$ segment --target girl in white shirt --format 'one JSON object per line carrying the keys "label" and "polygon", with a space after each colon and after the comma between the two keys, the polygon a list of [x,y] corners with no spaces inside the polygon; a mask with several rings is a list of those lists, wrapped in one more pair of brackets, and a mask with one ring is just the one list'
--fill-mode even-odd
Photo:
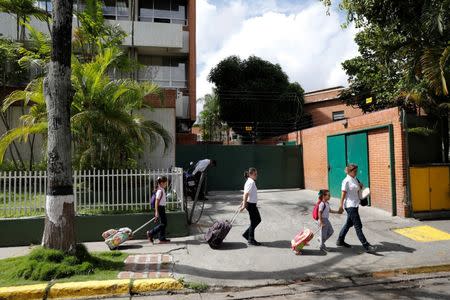
{"label": "girl in white shirt", "polygon": [[340,232],[336,245],[350,248],[351,246],[345,242],[346,235],[351,227],[354,227],[359,240],[367,252],[372,252],[377,249],[367,241],[362,230],[362,224],[358,210],[360,202],[359,191],[363,186],[356,177],[358,169],[357,164],[349,164],[344,171],[348,174],[342,183],[342,192],[339,210],[340,214],[343,212],[344,204],[347,215],[347,220]]}
{"label": "girl in white shirt", "polygon": [[243,200],[241,206],[241,211],[247,209],[249,213],[250,221],[250,225],[247,229],[243,234],[243,237],[247,240],[249,245],[259,246],[262,244],[255,240],[255,230],[261,221],[261,217],[259,211],[257,207],[257,193],[256,180],[258,175],[256,168],[249,168],[249,170],[245,172],[244,176],[247,180],[244,187],[244,191]]}
{"label": "girl in white shirt", "polygon": [[166,194],[165,190],[168,182],[167,177],[163,176],[157,178],[157,184],[155,200],[155,223],[159,221],[159,224],[149,231],[147,231],[147,237],[152,244],[154,241],[154,237],[159,234],[159,242],[164,244],[171,241],[165,237],[165,232],[167,225],[167,218],[165,210],[166,202]]}

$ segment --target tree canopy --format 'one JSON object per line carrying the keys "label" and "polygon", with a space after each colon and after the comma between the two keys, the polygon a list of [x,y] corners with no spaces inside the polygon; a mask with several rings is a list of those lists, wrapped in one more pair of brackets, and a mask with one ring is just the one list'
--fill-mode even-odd
{"label": "tree canopy", "polygon": [[238,134],[242,136],[245,141],[276,136],[293,131],[302,127],[304,92],[303,88],[296,82],[290,83],[287,75],[278,64],[274,64],[255,56],[251,56],[247,59],[242,59],[237,56],[231,56],[221,61],[216,67],[211,70],[208,78],[210,82],[214,83],[219,102],[219,114],[221,119]]}
{"label": "tree canopy", "polygon": [[[367,112],[373,111],[399,105],[405,108],[418,105],[430,115],[435,117],[439,125],[444,146],[443,156],[444,160],[448,160],[448,113],[450,106],[450,102],[448,82],[450,81],[450,0],[345,0],[340,3],[340,7],[347,12],[347,24],[353,22],[360,29],[355,38],[360,55],[344,62],[343,67],[349,77],[350,87],[342,96],[347,104],[358,106]],[[328,5],[332,4],[330,0],[323,0]]]}

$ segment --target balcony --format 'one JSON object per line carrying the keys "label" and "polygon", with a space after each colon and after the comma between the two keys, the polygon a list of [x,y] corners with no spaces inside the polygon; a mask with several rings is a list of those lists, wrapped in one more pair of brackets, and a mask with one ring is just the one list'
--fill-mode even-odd
{"label": "balcony", "polygon": [[137,60],[144,66],[138,71],[138,80],[143,81],[152,81],[165,88],[187,88],[187,59],[182,57],[156,56],[152,56],[140,55]]}
{"label": "balcony", "polygon": [[147,47],[176,48],[183,49],[183,34],[182,25],[178,24],[153,23],[147,22],[134,22],[134,41],[132,41],[132,21],[116,20],[104,20],[112,25],[118,24],[127,34],[123,44],[126,46]]}

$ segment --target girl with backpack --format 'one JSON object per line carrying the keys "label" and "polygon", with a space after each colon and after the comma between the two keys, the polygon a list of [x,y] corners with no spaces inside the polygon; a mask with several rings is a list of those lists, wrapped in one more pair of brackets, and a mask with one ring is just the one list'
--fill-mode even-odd
{"label": "girl with backpack", "polygon": [[147,231],[147,236],[150,242],[154,244],[154,237],[159,234],[159,243],[167,243],[171,241],[165,237],[165,232],[167,225],[167,219],[165,210],[166,202],[166,194],[165,190],[168,182],[167,177],[163,176],[157,178],[157,187],[155,191],[154,197],[155,221],[155,223],[159,221],[159,224],[149,231]]}
{"label": "girl with backpack", "polygon": [[317,203],[314,208],[315,212],[313,212],[313,218],[318,220],[321,233],[320,236],[320,250],[327,252],[328,248],[326,247],[325,242],[334,234],[334,230],[330,221],[329,220],[329,213],[339,213],[339,211],[331,210],[329,202],[330,197],[330,193],[328,189],[323,189],[318,192],[319,198]]}
{"label": "girl with backpack", "polygon": [[244,173],[244,176],[247,180],[244,187],[244,192],[243,199],[240,210],[248,209],[250,220],[250,225],[247,229],[242,236],[247,240],[249,245],[258,246],[262,244],[256,241],[254,231],[261,221],[261,217],[259,211],[257,207],[257,193],[256,180],[258,175],[256,168],[249,168],[249,170]]}

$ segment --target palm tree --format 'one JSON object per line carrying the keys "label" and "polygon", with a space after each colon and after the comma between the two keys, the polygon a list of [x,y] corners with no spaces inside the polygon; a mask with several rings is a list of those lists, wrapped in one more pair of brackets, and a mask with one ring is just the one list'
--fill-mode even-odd
{"label": "palm tree", "polygon": [[17,25],[16,38],[18,40],[23,41],[25,37],[25,29],[24,24],[28,22],[30,16],[34,17],[40,21],[49,22],[49,15],[46,11],[41,9],[36,6],[36,0],[0,0],[0,12],[4,12],[14,16],[16,19],[16,27]]}
{"label": "palm tree", "polygon": [[[145,95],[152,94],[162,96],[162,90],[152,82],[141,83],[128,79],[112,80],[107,74],[109,69],[121,55],[119,48],[107,48],[94,58],[92,62],[83,63],[72,57],[72,85],[75,92],[73,101],[71,105],[71,130],[73,138],[75,167],[80,169],[91,168],[103,169],[110,168],[123,168],[133,166],[136,162],[137,155],[142,152],[145,143],[155,147],[162,140],[166,150],[171,146],[171,136],[159,123],[149,120],[145,120],[135,112],[143,108],[152,109],[145,101]],[[15,91],[4,101],[3,110],[7,109],[15,102],[24,101],[25,105],[31,106],[29,113],[21,117],[22,126],[9,131],[0,138],[0,162],[2,161],[6,150],[13,140],[25,141],[30,134],[41,134],[45,136],[47,125],[46,105],[44,96],[42,79],[36,79],[30,83],[24,91]]]}

